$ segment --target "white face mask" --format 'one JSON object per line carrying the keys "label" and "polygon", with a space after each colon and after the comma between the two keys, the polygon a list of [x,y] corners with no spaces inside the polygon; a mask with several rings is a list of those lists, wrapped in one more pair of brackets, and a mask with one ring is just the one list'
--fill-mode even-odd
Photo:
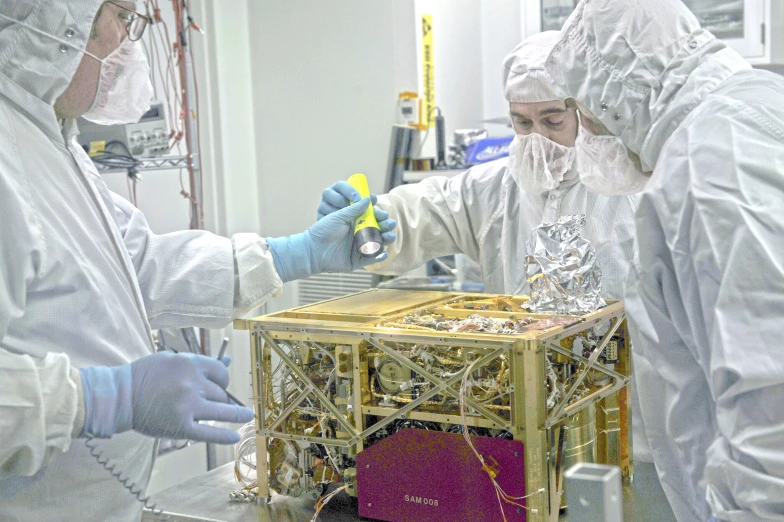
{"label": "white face mask", "polygon": [[126,38],[118,48],[101,61],[99,85],[93,105],[82,117],[88,120],[101,125],[136,123],[149,108],[154,93],[150,77],[150,69],[140,42],[134,42]]}
{"label": "white face mask", "polygon": [[574,148],[563,146],[536,133],[526,135],[516,135],[509,147],[509,157],[508,166],[519,187],[532,194],[539,194],[557,188],[573,164],[575,155]]}
{"label": "white face mask", "polygon": [[604,196],[627,195],[637,193],[643,190],[649,178],[643,174],[629,156],[628,149],[619,137],[606,135],[600,136],[591,135],[578,123],[578,133],[575,143],[575,159],[580,179],[587,190]]}

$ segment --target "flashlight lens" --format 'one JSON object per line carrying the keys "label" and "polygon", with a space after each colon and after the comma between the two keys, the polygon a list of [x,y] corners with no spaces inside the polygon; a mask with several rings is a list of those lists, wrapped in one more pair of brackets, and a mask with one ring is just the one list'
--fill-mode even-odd
{"label": "flashlight lens", "polygon": [[381,250],[382,246],[380,243],[374,242],[367,242],[360,246],[360,252],[364,255],[368,256],[373,255],[377,253]]}

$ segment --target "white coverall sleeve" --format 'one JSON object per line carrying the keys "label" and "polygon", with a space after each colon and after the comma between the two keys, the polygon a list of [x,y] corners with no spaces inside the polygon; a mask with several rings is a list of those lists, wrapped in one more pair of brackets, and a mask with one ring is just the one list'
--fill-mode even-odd
{"label": "white coverall sleeve", "polygon": [[0,446],[0,489],[2,489],[2,480],[15,476],[31,476],[46,466],[55,454],[66,451],[70,447],[72,434],[80,432],[84,423],[84,409],[78,370],[71,367],[68,357],[64,354],[48,353],[43,360],[33,358],[27,355],[19,355],[0,349],[0,382],[4,383],[0,390],[0,426],[2,442]]}
{"label": "white coverall sleeve", "polygon": [[230,239],[204,231],[189,230],[157,235],[151,231],[142,212],[118,195],[111,193],[116,216],[126,246],[131,256],[145,303],[147,314],[152,328],[199,326],[217,328],[225,326],[228,322],[249,312],[280,291],[282,284],[266,241],[255,233],[236,234]]}
{"label": "white coverall sleeve", "polygon": [[[5,171],[0,168],[0,221],[2,228],[0,235],[0,490],[5,489],[2,480],[20,476],[31,476],[47,465],[53,456],[69,449],[72,432],[80,432],[84,421],[83,402],[80,393],[80,377],[65,354],[49,353],[42,359],[8,351],[5,339],[12,321],[25,315],[28,288],[34,281],[37,271],[47,260],[38,225],[40,221],[29,201],[24,176],[3,175]],[[0,166],[8,159],[2,154],[14,149],[5,148],[0,155]],[[9,163],[13,166],[15,157]]]}
{"label": "white coverall sleeve", "polygon": [[425,179],[419,183],[397,187],[387,194],[378,196],[377,206],[388,212],[397,223],[395,233],[398,239],[387,247],[388,260],[365,267],[370,271],[381,274],[398,275],[418,267],[433,258],[462,252],[475,261],[479,260],[480,244],[478,240],[480,234],[481,196],[476,179],[470,170],[452,178],[437,176]]}
{"label": "white coverall sleeve", "polygon": [[[657,166],[671,172],[670,179],[691,179],[691,185],[679,209],[666,200],[660,202],[660,215],[672,217],[665,222],[666,236],[678,282],[677,287],[691,331],[682,335],[694,352],[692,356],[706,378],[712,401],[693,404],[698,412],[711,404],[715,407],[713,441],[708,449],[704,476],[708,503],[720,521],[784,520],[784,353],[782,346],[784,307],[784,183],[781,172],[784,164],[784,127],[760,111],[738,104],[719,114],[704,115],[672,136]],[[669,427],[676,442],[690,444],[683,435],[691,428],[682,421]],[[696,394],[683,393],[684,402],[697,402]]]}

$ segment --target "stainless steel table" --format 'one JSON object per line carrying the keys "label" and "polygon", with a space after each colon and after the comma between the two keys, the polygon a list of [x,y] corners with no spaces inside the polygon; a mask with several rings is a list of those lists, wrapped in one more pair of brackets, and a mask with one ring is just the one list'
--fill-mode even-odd
{"label": "stainless steel table", "polygon": [[[261,505],[231,502],[228,495],[239,487],[234,478],[232,462],[153,496],[152,501],[170,517],[168,522],[211,522],[215,521],[236,522],[309,522],[314,513],[312,500],[303,500],[273,495],[270,503]],[[624,522],[675,522],[674,517],[658,481],[653,464],[636,462],[634,482],[624,485]],[[357,501],[341,492],[331,500],[319,515],[319,522],[351,522],[372,520],[359,517],[357,513]],[[159,519],[145,510],[142,522],[154,522]],[[561,515],[560,522],[568,521],[568,515]]]}

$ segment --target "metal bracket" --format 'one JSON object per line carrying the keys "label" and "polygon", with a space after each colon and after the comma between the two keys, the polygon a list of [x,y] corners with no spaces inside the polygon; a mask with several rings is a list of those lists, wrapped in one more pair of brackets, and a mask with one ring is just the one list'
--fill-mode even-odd
{"label": "metal bracket", "polygon": [[[314,394],[318,400],[320,400],[322,404],[350,434],[355,438],[358,434],[357,430],[351,425],[339,411],[320,390],[311,383],[312,389],[310,393]],[[296,363],[281,350],[276,341],[263,331],[258,332],[283,361],[287,364],[290,369],[303,383],[308,383],[312,381],[297,367]]]}
{"label": "metal bracket", "polygon": [[[566,405],[573,396],[576,390],[587,376],[589,371],[594,368],[606,374],[617,381],[620,376],[623,382],[623,377],[618,374],[600,366],[596,366],[596,362],[619,327],[625,318],[625,313],[614,318],[615,322],[602,339],[598,346],[593,349],[591,356],[587,359],[565,351],[560,348],[556,350],[560,353],[564,353],[578,361],[583,362],[585,366],[580,374],[563,397],[549,415],[547,421],[547,425],[551,426],[555,420],[561,416],[564,412]],[[549,346],[552,350],[555,347]],[[608,390],[608,394],[613,392]]]}
{"label": "metal bracket", "polygon": [[[431,382],[435,387],[412,402],[401,408],[394,414],[364,431],[359,437],[364,438],[399,418],[404,418],[406,413],[412,410],[436,394],[445,392],[459,400],[459,393],[452,388],[453,384],[463,378],[462,372],[445,381],[431,374],[405,357],[401,357],[393,350],[387,347],[380,342],[371,338],[368,342],[397,361]],[[489,411],[472,399],[467,398],[466,403],[482,415],[497,424],[503,426],[509,426],[509,422]],[[511,346],[498,348],[478,360],[475,367],[480,368],[490,361],[511,350]]]}

